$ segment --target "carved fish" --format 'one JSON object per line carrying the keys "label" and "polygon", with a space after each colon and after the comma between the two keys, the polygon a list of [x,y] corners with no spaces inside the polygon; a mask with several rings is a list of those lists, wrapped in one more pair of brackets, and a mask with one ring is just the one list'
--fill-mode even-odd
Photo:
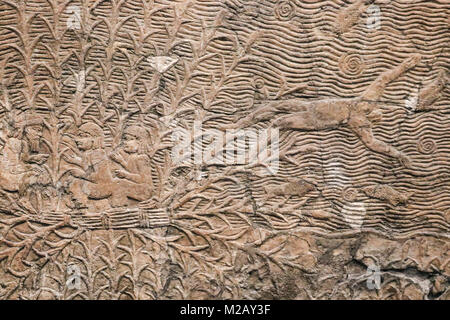
{"label": "carved fish", "polygon": [[377,184],[362,188],[362,191],[369,197],[389,202],[391,205],[396,206],[399,204],[404,204],[402,205],[406,205],[413,192],[400,192],[396,190],[392,187],[387,185],[380,184]]}
{"label": "carved fish", "polygon": [[334,24],[334,31],[339,34],[347,33],[358,21],[360,16],[374,0],[359,0],[354,3],[343,9],[337,14]]}
{"label": "carved fish", "polygon": [[444,70],[442,70],[436,79],[424,87],[419,91],[418,98],[417,106],[416,111],[422,111],[427,110],[439,97],[448,80],[448,76]]}
{"label": "carved fish", "polygon": [[325,210],[319,209],[315,210],[312,210],[308,212],[309,215],[314,218],[323,220],[328,219],[330,219],[333,215],[329,212]]}
{"label": "carved fish", "polygon": [[311,191],[316,189],[313,184],[302,179],[297,180],[293,181],[277,186],[273,187],[265,187],[265,191],[269,199],[276,196],[295,196],[302,197]]}

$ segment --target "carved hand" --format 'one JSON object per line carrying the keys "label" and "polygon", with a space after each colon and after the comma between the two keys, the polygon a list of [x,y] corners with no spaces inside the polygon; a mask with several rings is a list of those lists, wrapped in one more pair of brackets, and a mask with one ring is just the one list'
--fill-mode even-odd
{"label": "carved hand", "polygon": [[43,164],[48,159],[49,155],[47,154],[40,154],[36,155],[33,155],[29,157],[29,162],[35,163],[38,164]]}
{"label": "carved hand", "polygon": [[62,157],[66,162],[78,165],[79,166],[81,166],[82,162],[82,159],[74,155],[72,156],[66,155],[68,154],[63,154]]}
{"label": "carved hand", "polygon": [[404,64],[407,69],[411,68],[415,66],[419,63],[421,59],[421,55],[419,54],[415,54],[409,57],[405,60]]}
{"label": "carved hand", "polygon": [[126,172],[122,170],[117,169],[115,170],[114,171],[115,175],[119,178],[123,179],[127,177],[127,172]]}
{"label": "carved hand", "polygon": [[398,158],[400,162],[405,168],[412,169],[412,163],[408,156],[402,153],[401,153]]}
{"label": "carved hand", "polygon": [[120,163],[122,159],[122,157],[120,153],[118,152],[120,151],[114,151],[116,152],[112,152],[109,156],[113,161],[118,162]]}
{"label": "carved hand", "polygon": [[85,176],[85,172],[83,170],[76,168],[71,168],[73,169],[69,169],[71,170],[69,171],[71,175],[77,178],[80,178]]}

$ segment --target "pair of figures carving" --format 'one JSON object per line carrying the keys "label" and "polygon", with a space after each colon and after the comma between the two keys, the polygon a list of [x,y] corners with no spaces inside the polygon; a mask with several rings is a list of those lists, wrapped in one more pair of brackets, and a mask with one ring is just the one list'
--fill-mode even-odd
{"label": "pair of figures carving", "polygon": [[69,173],[75,178],[69,189],[75,201],[82,206],[86,206],[95,210],[103,210],[109,207],[121,207],[133,202],[145,201],[151,197],[153,188],[151,167],[148,147],[149,137],[147,130],[138,126],[130,126],[125,129],[122,138],[122,145],[111,153],[107,154],[104,143],[104,133],[102,128],[94,123],[85,123],[78,129],[78,136],[74,139],[80,154],[65,155],[64,160],[73,166]]}
{"label": "pair of figures carving", "polygon": [[[105,147],[105,137],[102,127],[90,121],[80,126],[73,137],[76,146],[70,153],[66,152],[61,155],[66,164],[68,176],[66,192],[68,197],[67,207],[95,211],[124,206],[134,202],[144,201],[151,197],[153,188],[151,167],[149,154],[149,134],[147,130],[138,126],[129,126],[123,132],[121,144],[117,149],[108,154]],[[10,125],[10,130],[3,137],[3,148],[0,154],[0,185],[4,194],[8,196],[14,193],[18,194],[21,202],[27,208],[34,208],[36,212],[43,208],[42,199],[43,191],[52,184],[44,165],[48,160],[50,152],[43,142],[44,120],[41,116],[31,113],[24,113],[19,119]]]}

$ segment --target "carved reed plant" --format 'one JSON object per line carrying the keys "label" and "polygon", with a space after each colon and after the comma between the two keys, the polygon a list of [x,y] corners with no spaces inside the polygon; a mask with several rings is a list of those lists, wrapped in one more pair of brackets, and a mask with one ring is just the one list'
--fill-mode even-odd
{"label": "carved reed plant", "polygon": [[36,83],[35,74],[38,68],[45,68],[47,67],[40,62],[34,62],[35,60],[33,56],[42,39],[45,35],[41,33],[35,37],[32,33],[32,26],[34,21],[38,18],[38,14],[33,14],[27,13],[26,6],[26,1],[20,0],[16,2],[4,1],[2,0],[2,3],[14,9],[17,15],[17,23],[15,27],[11,26],[2,26],[17,37],[17,44],[6,44],[4,50],[12,50],[16,53],[16,57],[20,59],[15,62],[8,63],[9,67],[14,68],[22,75],[23,88],[19,89],[19,91],[24,99],[25,107],[35,111],[38,96],[41,91],[46,85],[45,83]]}

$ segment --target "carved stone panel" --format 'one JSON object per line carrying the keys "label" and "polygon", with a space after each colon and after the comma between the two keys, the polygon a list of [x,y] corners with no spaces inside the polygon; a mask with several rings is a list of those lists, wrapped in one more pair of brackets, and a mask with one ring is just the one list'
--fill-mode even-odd
{"label": "carved stone panel", "polygon": [[96,0],[0,0],[0,299],[450,299],[450,111],[449,5],[447,0]]}

